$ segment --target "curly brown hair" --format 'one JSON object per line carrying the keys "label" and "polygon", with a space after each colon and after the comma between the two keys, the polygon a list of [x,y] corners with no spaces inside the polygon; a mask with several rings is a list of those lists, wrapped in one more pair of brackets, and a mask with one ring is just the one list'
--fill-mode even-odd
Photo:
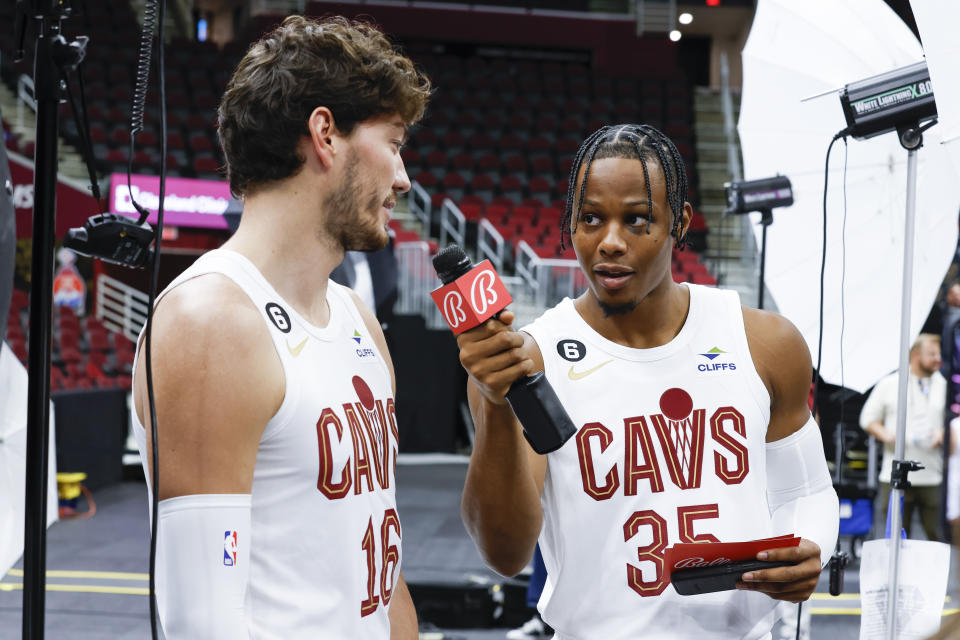
{"label": "curly brown hair", "polygon": [[325,106],[332,112],[337,130],[348,136],[357,124],[387,114],[398,114],[409,127],[423,116],[431,90],[429,78],[415,68],[411,60],[400,53],[375,26],[337,16],[316,20],[293,15],[251,46],[233,73],[218,109],[218,135],[224,154],[231,191],[237,197],[248,194],[259,185],[294,175],[306,160],[296,151],[299,140],[308,133],[308,117],[317,106]]}

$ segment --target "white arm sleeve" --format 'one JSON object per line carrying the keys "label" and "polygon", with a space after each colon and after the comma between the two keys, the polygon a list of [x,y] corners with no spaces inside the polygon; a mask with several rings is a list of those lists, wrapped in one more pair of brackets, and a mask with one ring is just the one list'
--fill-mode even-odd
{"label": "white arm sleeve", "polygon": [[156,590],[159,617],[166,640],[235,640],[249,638],[249,630],[244,607],[249,571],[251,516],[251,496],[247,494],[184,495],[159,502],[156,569]]}
{"label": "white arm sleeve", "polygon": [[839,521],[839,503],[826,462],[823,446],[818,426],[812,417],[803,427],[785,438],[766,444],[767,499],[773,526],[773,535],[795,534],[814,542],[820,547],[822,567],[832,554],[838,537]]}

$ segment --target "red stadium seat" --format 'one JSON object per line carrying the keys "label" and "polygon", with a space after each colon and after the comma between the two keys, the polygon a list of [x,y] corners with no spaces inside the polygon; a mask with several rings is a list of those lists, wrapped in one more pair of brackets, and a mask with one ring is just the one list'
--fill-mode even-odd
{"label": "red stadium seat", "polygon": [[540,136],[536,136],[527,141],[526,147],[529,154],[533,155],[542,154],[548,154],[552,153],[553,147],[551,140],[541,135]]}
{"label": "red stadium seat", "polygon": [[22,309],[27,307],[29,303],[29,298],[27,293],[19,289],[15,289],[12,291],[11,302],[11,308],[17,310]]}
{"label": "red stadium seat", "polygon": [[522,221],[526,225],[530,225],[537,216],[537,209],[526,206],[518,206],[513,209],[512,218],[515,221]]}
{"label": "red stadium seat", "polygon": [[501,194],[507,197],[511,197],[515,200],[519,200],[523,195],[524,184],[522,180],[515,175],[507,175],[500,179],[499,188]]}
{"label": "red stadium seat", "polygon": [[484,216],[484,211],[483,207],[473,204],[461,204],[459,207],[466,220],[475,222]]}
{"label": "red stadium seat", "polygon": [[569,154],[571,156],[575,154],[581,143],[579,139],[572,137],[565,137],[558,140],[555,146],[555,149],[558,154],[563,155]]}
{"label": "red stadium seat", "polygon": [[499,156],[490,153],[482,155],[477,161],[476,166],[477,170],[486,172],[495,171],[500,171],[501,167],[501,162]]}
{"label": "red stadium seat", "polygon": [[415,148],[406,147],[401,152],[401,156],[408,174],[414,168],[419,169],[421,164],[422,159],[420,154]]}
{"label": "red stadium seat", "polygon": [[496,185],[493,179],[488,174],[475,174],[470,182],[470,193],[483,199],[488,202],[492,200]]}
{"label": "red stadium seat", "polygon": [[555,176],[555,170],[554,163],[551,157],[547,156],[538,156],[533,159],[531,163],[532,176],[540,177],[552,180]]}
{"label": "red stadium seat", "polygon": [[453,166],[454,170],[461,174],[468,180],[472,177],[475,164],[474,163],[474,157],[467,153],[458,153],[453,159]]}
{"label": "red stadium seat", "polygon": [[435,188],[438,183],[438,180],[436,176],[430,172],[426,171],[422,171],[415,176],[414,179],[421,186],[426,189],[430,189]]}
{"label": "red stadium seat", "polygon": [[94,380],[104,375],[104,374],[100,367],[96,364],[92,362],[87,362],[83,369],[83,372],[88,379]]}
{"label": "red stadium seat", "polygon": [[498,142],[498,147],[501,153],[514,152],[522,151],[524,144],[522,138],[514,134],[504,134]]}
{"label": "red stadium seat", "polygon": [[185,148],[184,142],[182,137],[179,133],[173,132],[168,132],[167,139],[167,148],[172,151],[181,150]]}
{"label": "red stadium seat", "polygon": [[124,127],[118,127],[111,132],[109,139],[110,143],[116,146],[127,145],[129,144],[130,138],[129,130]]}
{"label": "red stadium seat", "polygon": [[492,204],[486,207],[486,214],[489,219],[494,220],[503,220],[510,215],[512,207],[507,207],[502,205]]}
{"label": "red stadium seat", "polygon": [[26,363],[28,359],[28,353],[25,340],[21,339],[17,340],[10,339],[9,344],[10,348],[21,363]]}
{"label": "red stadium seat", "polygon": [[464,195],[460,200],[460,205],[475,205],[485,209],[486,205],[486,200],[481,197],[472,194],[470,195]]}
{"label": "red stadium seat", "polygon": [[10,323],[8,320],[7,329],[7,340],[25,340],[26,337],[19,323],[19,318],[16,318],[16,324]]}
{"label": "red stadium seat", "polygon": [[538,219],[541,226],[547,225],[548,226],[559,226],[559,222],[562,216],[562,210],[552,207],[544,207],[539,210]]}
{"label": "red stadium seat", "polygon": [[427,154],[425,166],[426,170],[434,174],[438,179],[442,179],[448,168],[448,158],[446,152],[439,150],[434,150]]}
{"label": "red stadium seat", "polygon": [[106,333],[96,332],[89,332],[88,338],[91,350],[103,352],[110,349],[109,342]]}
{"label": "red stadium seat", "polygon": [[61,328],[59,332],[59,339],[58,341],[62,351],[64,349],[77,349],[79,342],[79,335],[77,331],[64,328]]}
{"label": "red stadium seat", "polygon": [[475,133],[468,137],[468,145],[473,152],[493,150],[496,146],[496,143],[493,137],[485,133]]}
{"label": "red stadium seat", "polygon": [[431,196],[431,205],[433,209],[438,210],[441,208],[444,201],[450,197],[447,193],[436,193]]}
{"label": "red stadium seat", "polygon": [[189,141],[190,147],[193,152],[213,152],[213,145],[210,139],[207,135],[193,135]]}
{"label": "red stadium seat", "polygon": [[461,132],[456,130],[450,130],[443,136],[442,145],[445,151],[450,155],[454,155],[463,151],[466,147],[466,142],[465,138]]}
{"label": "red stadium seat", "polygon": [[461,174],[455,173],[448,173],[443,179],[441,183],[442,187],[449,197],[455,201],[459,201],[465,193],[466,189],[466,182]]}
{"label": "red stadium seat", "polygon": [[510,173],[521,174],[525,173],[527,169],[527,163],[526,158],[520,155],[509,155],[504,161],[503,165],[505,170]]}
{"label": "red stadium seat", "polygon": [[120,351],[128,350],[132,351],[134,348],[134,343],[121,333],[112,333],[112,339],[115,350]]}
{"label": "red stadium seat", "polygon": [[549,200],[552,189],[551,183],[545,178],[537,176],[531,179],[528,186],[530,192],[532,196],[541,196],[548,200]]}
{"label": "red stadium seat", "polygon": [[199,177],[214,178],[212,179],[222,178],[219,172],[219,164],[215,158],[207,156],[195,158],[193,165],[194,170]]}
{"label": "red stadium seat", "polygon": [[77,348],[71,347],[62,347],[60,350],[60,360],[68,364],[75,364],[80,362],[83,360],[83,356]]}

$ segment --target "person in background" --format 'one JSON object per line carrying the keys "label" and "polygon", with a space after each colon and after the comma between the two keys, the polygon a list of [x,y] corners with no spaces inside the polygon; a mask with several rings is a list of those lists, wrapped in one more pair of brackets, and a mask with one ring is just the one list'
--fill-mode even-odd
{"label": "person in background", "polygon": [[[926,537],[930,540],[938,540],[938,516],[943,465],[942,446],[944,439],[944,410],[946,398],[946,381],[939,371],[941,364],[940,337],[934,334],[920,334],[910,349],[907,390],[905,460],[917,460],[925,468],[909,473],[910,488],[904,490],[903,527],[910,536],[914,511],[918,512]],[[890,482],[897,426],[897,416],[899,373],[895,371],[878,382],[868,397],[861,411],[859,425],[883,444],[883,458],[880,474],[880,490],[878,498],[886,515],[891,491]]]}

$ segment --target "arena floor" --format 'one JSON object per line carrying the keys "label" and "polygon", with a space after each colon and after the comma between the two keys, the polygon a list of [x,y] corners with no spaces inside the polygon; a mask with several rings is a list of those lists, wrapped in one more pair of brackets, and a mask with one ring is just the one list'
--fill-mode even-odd
{"label": "arena floor", "polygon": [[[459,499],[466,468],[465,459],[448,456],[403,456],[398,471],[398,502],[404,525],[404,572],[421,615],[421,640],[485,640],[503,638],[507,629],[523,621],[528,613],[523,607],[523,581],[505,580],[486,568],[460,522]],[[96,491],[97,512],[94,518],[59,522],[49,530],[47,560],[46,637],[53,640],[141,640],[149,638],[147,591],[147,539],[146,496],[142,481],[127,481]],[[860,614],[858,565],[851,562],[846,571],[846,593],[839,598],[828,596],[825,573],[811,603],[813,614],[811,637],[815,640],[859,640]],[[21,638],[22,573],[20,563],[0,580],[0,639]],[[957,593],[957,575],[951,570],[951,593]],[[957,611],[955,601],[947,601],[946,612]]]}

